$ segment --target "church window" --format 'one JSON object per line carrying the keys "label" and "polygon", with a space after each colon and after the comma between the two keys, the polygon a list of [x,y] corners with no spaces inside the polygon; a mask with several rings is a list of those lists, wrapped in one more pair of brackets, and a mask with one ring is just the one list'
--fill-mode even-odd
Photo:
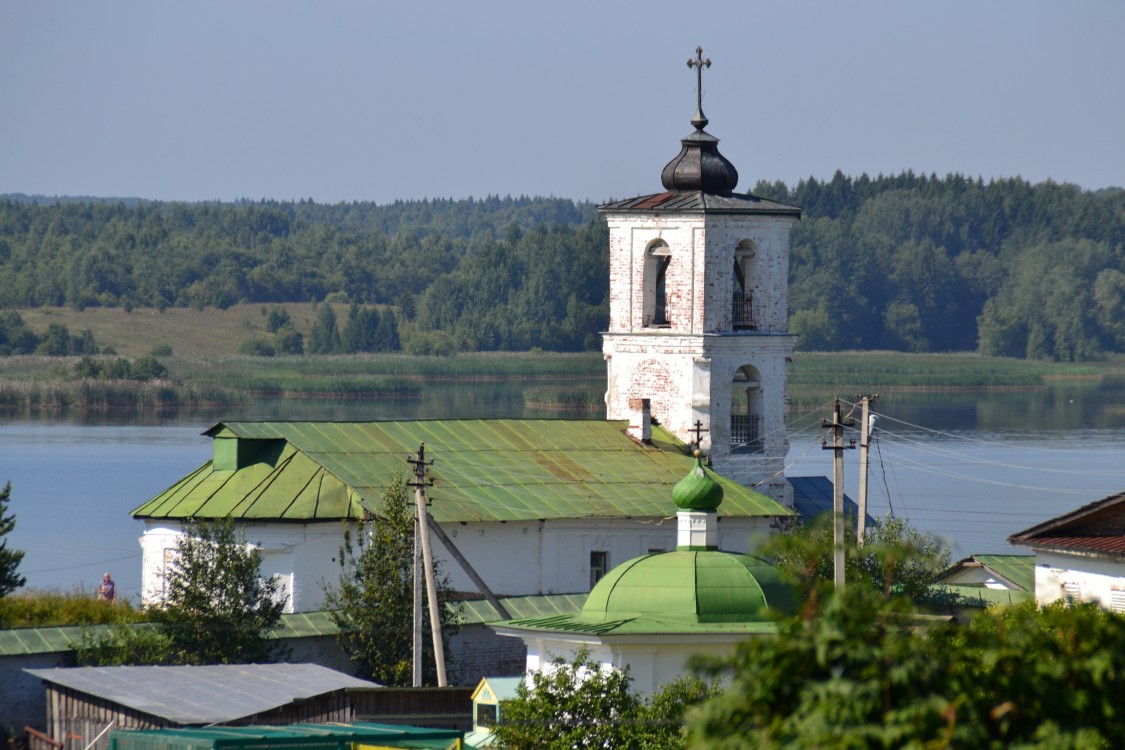
{"label": "church window", "polygon": [[590,584],[591,588],[608,572],[609,564],[609,555],[608,551],[595,551],[590,551]]}
{"label": "church window", "polygon": [[657,240],[646,250],[644,272],[644,297],[643,326],[664,327],[670,325],[667,308],[667,294],[666,287],[667,271],[671,261],[671,251],[668,245],[661,240]]}
{"label": "church window", "polygon": [[757,249],[752,241],[744,239],[737,244],[735,251],[733,265],[734,280],[732,286],[732,328],[752,330],[757,328],[757,323],[755,318],[753,289],[757,279]]}

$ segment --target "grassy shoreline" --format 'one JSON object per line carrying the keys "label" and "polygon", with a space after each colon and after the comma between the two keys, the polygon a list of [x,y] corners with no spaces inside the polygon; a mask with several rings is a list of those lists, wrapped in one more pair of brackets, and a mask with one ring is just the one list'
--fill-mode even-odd
{"label": "grassy shoreline", "polygon": [[[419,357],[399,354],[300,356],[267,358],[247,356],[161,357],[169,372],[167,380],[141,382],[74,378],[75,357],[20,356],[0,359],[0,408],[57,409],[148,408],[233,405],[260,396],[364,401],[390,397],[402,399],[417,398],[427,382],[508,380],[529,382],[525,398],[529,404],[561,408],[598,408],[605,366],[601,353],[533,353],[466,353],[447,357]],[[797,353],[789,369],[788,390],[791,404],[820,403],[826,396],[865,393],[919,392],[1026,391],[1067,384],[1125,389],[1125,355],[1090,363],[1058,363],[984,357],[973,354],[908,354],[896,352]],[[574,386],[535,385],[542,380],[573,380]]]}

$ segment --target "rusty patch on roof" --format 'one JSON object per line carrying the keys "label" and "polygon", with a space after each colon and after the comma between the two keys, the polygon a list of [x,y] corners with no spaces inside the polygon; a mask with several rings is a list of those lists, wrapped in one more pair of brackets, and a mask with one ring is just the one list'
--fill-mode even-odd
{"label": "rusty patch on roof", "polygon": [[653,208],[662,204],[673,198],[677,194],[670,192],[664,192],[666,193],[657,194],[650,196],[634,206],[637,209],[644,209]]}

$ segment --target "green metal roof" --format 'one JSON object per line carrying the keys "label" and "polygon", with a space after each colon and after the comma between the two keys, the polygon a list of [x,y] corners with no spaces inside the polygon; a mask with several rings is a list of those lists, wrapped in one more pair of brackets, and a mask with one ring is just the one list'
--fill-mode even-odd
{"label": "green metal roof", "polygon": [[774,633],[776,615],[793,611],[798,600],[793,589],[781,581],[774,566],[757,557],[714,550],[678,550],[671,552],[655,553],[635,558],[615,567],[591,591],[580,611],[535,617],[517,617],[494,625],[504,628],[545,632],[602,635],[665,634]]}
{"label": "green metal roof", "polygon": [[1025,591],[1034,592],[1035,588],[1035,555],[978,554],[974,556],[983,566],[1016,585]]}
{"label": "green metal roof", "polygon": [[[360,517],[364,508],[377,513],[383,491],[392,475],[408,473],[407,457],[416,453],[423,441],[435,485],[428,490],[431,514],[439,522],[509,521],[590,517],[665,517],[675,512],[670,490],[693,465],[686,447],[665,430],[655,427],[652,446],[642,446],[625,435],[626,422],[597,420],[422,420],[391,422],[223,422],[206,432],[214,438],[259,441],[238,470],[216,469],[213,460],[132,512],[135,518],[217,518],[229,515],[245,519],[311,521]],[[763,494],[719,476],[724,491],[723,516],[787,516],[793,513]]]}
{"label": "green metal roof", "polygon": [[591,591],[581,611],[583,619],[591,622],[616,620],[654,614],[665,620],[692,623],[741,622],[771,619],[771,612],[791,611],[795,603],[793,588],[782,583],[774,566],[758,557],[711,550],[679,550],[640,556],[615,567]]}
{"label": "green metal roof", "polygon": [[[573,594],[539,595],[516,597],[502,597],[501,602],[513,618],[526,619],[574,613],[581,609],[587,597],[587,593]],[[501,616],[486,599],[461,601],[461,624],[468,625],[499,621]]]}
{"label": "green metal roof", "polygon": [[[1001,554],[976,554],[957,562],[937,577],[936,583],[943,585],[943,581],[953,578],[966,569],[982,568],[994,577],[1012,585],[1025,592],[1035,592],[1035,555]],[[962,587],[970,586],[970,584],[953,584]]]}
{"label": "green metal roof", "polygon": [[334,748],[345,750],[359,746],[406,748],[434,748],[442,750],[457,746],[463,734],[460,730],[358,722],[351,724],[298,724],[281,727],[269,726],[249,726],[163,729],[157,730],[111,730],[109,738],[109,750],[201,750],[205,749],[262,750],[277,748],[328,750]]}

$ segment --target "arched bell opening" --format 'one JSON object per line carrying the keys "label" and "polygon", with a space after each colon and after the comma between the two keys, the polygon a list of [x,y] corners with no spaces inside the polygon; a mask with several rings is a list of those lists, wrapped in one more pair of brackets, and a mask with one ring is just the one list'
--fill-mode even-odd
{"label": "arched bell opening", "polygon": [[667,309],[666,278],[671,259],[671,249],[663,240],[656,240],[645,250],[644,279],[644,295],[643,326],[648,327],[670,327]]}
{"label": "arched bell opening", "polygon": [[764,436],[762,431],[764,407],[763,391],[760,372],[751,365],[744,365],[736,370],[731,386],[730,444],[732,452],[756,453],[764,451]]}
{"label": "arched bell opening", "polygon": [[732,286],[732,327],[736,330],[756,330],[757,324],[754,307],[754,288],[758,275],[758,255],[757,248],[752,240],[744,239],[739,242],[735,249],[733,265],[734,280]]}

